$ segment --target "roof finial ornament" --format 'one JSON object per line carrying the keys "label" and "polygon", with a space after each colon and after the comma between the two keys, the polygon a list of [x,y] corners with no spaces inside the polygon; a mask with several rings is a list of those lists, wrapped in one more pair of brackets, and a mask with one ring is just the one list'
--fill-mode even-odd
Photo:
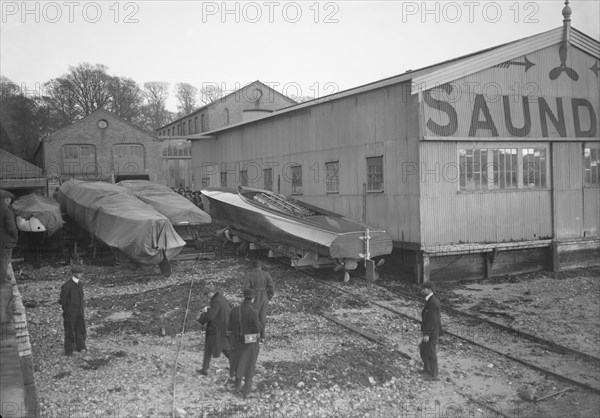
{"label": "roof finial ornament", "polygon": [[562,8],[563,22],[565,26],[566,26],[570,25],[572,10],[570,6],[569,5],[569,0],[565,0],[565,5],[563,9]]}

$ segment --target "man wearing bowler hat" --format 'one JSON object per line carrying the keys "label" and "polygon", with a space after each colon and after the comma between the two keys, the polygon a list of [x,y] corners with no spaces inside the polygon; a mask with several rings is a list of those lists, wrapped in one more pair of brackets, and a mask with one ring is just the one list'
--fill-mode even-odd
{"label": "man wearing bowler hat", "polygon": [[62,285],[59,302],[63,310],[64,332],[64,345],[65,353],[68,357],[73,354],[73,349],[79,352],[86,350],[86,331],[84,317],[84,296],[82,279],[84,271],[83,266],[74,263],[71,267],[71,275],[73,276]]}
{"label": "man wearing bowler hat", "polygon": [[419,347],[421,356],[424,366],[422,373],[426,375],[426,379],[437,381],[439,380],[438,374],[437,345],[441,329],[441,305],[439,300],[433,292],[433,288],[432,284],[428,282],[421,285],[421,294],[426,300],[425,305],[422,311],[422,323],[421,327],[422,335],[422,340]]}

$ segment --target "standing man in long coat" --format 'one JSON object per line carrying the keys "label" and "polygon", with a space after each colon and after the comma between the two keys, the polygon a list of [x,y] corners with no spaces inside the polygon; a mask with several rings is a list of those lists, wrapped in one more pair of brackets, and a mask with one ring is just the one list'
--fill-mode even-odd
{"label": "standing man in long coat", "polygon": [[204,288],[204,294],[210,301],[210,306],[203,309],[197,319],[201,324],[206,324],[205,341],[204,355],[202,369],[197,371],[201,374],[207,377],[210,364],[211,357],[218,358],[222,352],[229,360],[229,344],[226,333],[227,329],[227,322],[229,317],[230,309],[229,303],[223,295],[216,290],[214,286],[209,285]]}
{"label": "standing man in long coat", "polygon": [[0,284],[8,280],[8,266],[11,262],[12,252],[18,241],[18,231],[14,214],[10,206],[11,203],[14,197],[12,193],[4,190],[0,190],[0,273]]}
{"label": "standing man in long coat", "polygon": [[73,354],[73,349],[79,352],[86,350],[86,332],[84,316],[84,296],[82,279],[84,271],[82,265],[74,264],[71,268],[72,277],[62,285],[59,302],[63,310],[64,332],[64,345],[65,353],[68,357]]}
{"label": "standing man in long coat", "polygon": [[255,290],[257,294],[254,306],[258,313],[261,325],[260,337],[261,343],[265,341],[265,336],[268,304],[275,294],[275,288],[273,280],[269,273],[262,270],[262,263],[256,259],[253,263],[254,268],[247,277],[245,282],[244,289],[251,289]]}
{"label": "standing man in long coat", "polygon": [[420,344],[420,353],[424,366],[422,372],[427,375],[426,380],[439,380],[438,374],[437,345],[441,329],[441,305],[439,300],[433,292],[433,287],[431,283],[425,283],[421,285],[421,295],[425,298],[426,302],[422,312],[422,323],[421,327],[422,335],[422,340]]}
{"label": "standing man in long coat", "polygon": [[259,334],[261,330],[261,323],[259,319],[258,313],[254,308],[253,303],[256,297],[256,292],[252,289],[245,289],[243,292],[244,300],[242,304],[232,309],[230,313],[228,326],[231,336],[232,351],[231,352],[231,369],[235,377],[235,386],[234,390],[237,394],[242,388],[242,378],[244,378],[243,397],[246,398],[250,395],[256,363],[260,349],[258,341],[246,343],[245,338],[245,334]]}

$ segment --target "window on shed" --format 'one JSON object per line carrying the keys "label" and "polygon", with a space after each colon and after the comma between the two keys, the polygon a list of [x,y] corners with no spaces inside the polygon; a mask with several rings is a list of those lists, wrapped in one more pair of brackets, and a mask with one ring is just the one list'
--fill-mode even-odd
{"label": "window on shed", "polygon": [[194,120],[194,133],[198,133],[198,117],[195,117]]}
{"label": "window on shed", "polygon": [[546,152],[545,148],[524,148],[522,151],[523,177],[523,188],[546,188],[546,167],[547,163],[546,156]]}
{"label": "window on shed", "polygon": [[144,162],[144,149],[142,144],[119,144],[113,146],[113,166],[116,174],[134,174],[143,172],[145,167]]}
{"label": "window on shed", "polygon": [[326,193],[339,193],[339,161],[335,161],[331,162],[326,162]]}
{"label": "window on shed", "polygon": [[459,149],[460,190],[488,190],[487,167],[487,159],[488,149]]}
{"label": "window on shed", "polygon": [[227,187],[227,172],[221,172],[220,175],[220,183],[221,187]]}
{"label": "window on shed", "polygon": [[240,182],[241,186],[248,186],[248,175],[247,170],[241,170],[240,173]]}
{"label": "window on shed", "polygon": [[584,181],[586,185],[600,185],[600,148],[587,148],[587,146],[584,150]]}
{"label": "window on shed", "polygon": [[201,181],[202,185],[203,190],[204,189],[208,187],[209,187],[210,182],[210,178],[208,177],[202,177]]}
{"label": "window on shed", "polygon": [[367,191],[374,191],[378,192],[383,191],[384,184],[383,183],[383,159],[382,155],[377,157],[367,157]]}
{"label": "window on shed", "polygon": [[201,131],[203,132],[207,130],[208,128],[206,121],[206,119],[205,114],[201,114],[200,119],[201,127]]}
{"label": "window on shed", "polygon": [[264,189],[267,190],[272,191],[273,189],[273,175],[272,168],[266,168],[268,169],[263,169]]}
{"label": "window on shed", "polygon": [[192,134],[192,121],[191,118],[188,122],[188,134]]}
{"label": "window on shed", "polygon": [[67,175],[80,175],[82,174],[94,176],[97,174],[96,165],[96,151],[94,145],[82,145],[68,144],[62,146],[63,156],[63,172]]}
{"label": "window on shed", "polygon": [[302,166],[298,165],[297,166],[293,166],[291,167],[292,175],[292,194],[302,194]]}
{"label": "window on shed", "polygon": [[224,110],[224,124],[227,125],[229,124],[229,111],[226,107]]}
{"label": "window on shed", "polygon": [[493,157],[493,172],[494,188],[502,189],[517,188],[518,186],[518,167],[517,148],[510,148],[506,149],[492,149]]}

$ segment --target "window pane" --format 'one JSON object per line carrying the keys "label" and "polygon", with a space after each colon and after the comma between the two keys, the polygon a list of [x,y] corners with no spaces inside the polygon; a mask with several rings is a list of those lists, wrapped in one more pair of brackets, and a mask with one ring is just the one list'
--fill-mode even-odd
{"label": "window pane", "polygon": [[339,186],[339,162],[335,161],[337,162],[332,162],[326,163],[326,192],[331,193],[338,192]]}
{"label": "window pane", "polygon": [[383,157],[367,157],[367,191],[383,191]]}

